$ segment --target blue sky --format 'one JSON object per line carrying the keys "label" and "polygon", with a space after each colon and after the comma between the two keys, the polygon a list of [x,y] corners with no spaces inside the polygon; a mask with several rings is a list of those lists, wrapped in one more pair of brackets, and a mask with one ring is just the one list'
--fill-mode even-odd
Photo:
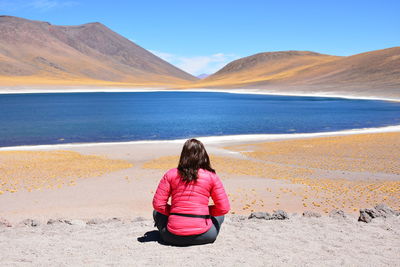
{"label": "blue sky", "polygon": [[86,0],[0,0],[0,14],[17,16],[30,19],[47,21],[56,25],[76,25],[96,21],[104,24],[120,34],[192,74],[211,73],[233,60],[237,58],[267,51],[296,50],[306,50],[335,55],[348,55],[400,45],[400,0],[347,0],[291,1],[223,0],[205,1],[175,0],[145,1],[125,0],[102,1]]}

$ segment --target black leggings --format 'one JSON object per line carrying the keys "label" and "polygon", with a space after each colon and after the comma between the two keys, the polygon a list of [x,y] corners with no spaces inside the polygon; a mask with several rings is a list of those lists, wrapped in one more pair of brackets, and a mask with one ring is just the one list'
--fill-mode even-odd
{"label": "black leggings", "polygon": [[170,233],[167,229],[168,216],[162,214],[156,211],[153,211],[153,216],[155,224],[159,231],[162,239],[165,243],[178,246],[200,245],[202,244],[213,243],[216,239],[219,232],[221,226],[224,220],[224,216],[216,216],[218,217],[210,216],[213,223],[212,227],[204,233],[196,235],[183,236],[177,235]]}

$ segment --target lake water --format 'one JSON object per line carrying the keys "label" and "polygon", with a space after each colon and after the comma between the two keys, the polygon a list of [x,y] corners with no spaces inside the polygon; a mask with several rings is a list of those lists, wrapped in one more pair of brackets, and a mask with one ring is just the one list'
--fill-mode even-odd
{"label": "lake water", "polygon": [[336,98],[280,96],[199,92],[133,92],[119,93],[59,93],[37,94],[0,94],[0,146],[97,142],[145,140],[166,140],[205,136],[237,135],[250,134],[305,133],[336,131],[349,129],[377,127],[400,124],[400,103],[366,100],[352,100]]}

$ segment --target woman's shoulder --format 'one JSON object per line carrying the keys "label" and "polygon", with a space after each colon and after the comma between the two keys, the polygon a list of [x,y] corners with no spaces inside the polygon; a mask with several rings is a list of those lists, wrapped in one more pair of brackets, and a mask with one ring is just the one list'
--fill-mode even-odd
{"label": "woman's shoulder", "polygon": [[173,169],[169,169],[164,175],[165,176],[167,176],[171,178],[175,177],[179,175],[179,172],[177,168],[171,168]]}
{"label": "woman's shoulder", "polygon": [[198,171],[198,175],[205,176],[212,178],[216,178],[217,176],[218,175],[214,172],[204,169],[199,169]]}

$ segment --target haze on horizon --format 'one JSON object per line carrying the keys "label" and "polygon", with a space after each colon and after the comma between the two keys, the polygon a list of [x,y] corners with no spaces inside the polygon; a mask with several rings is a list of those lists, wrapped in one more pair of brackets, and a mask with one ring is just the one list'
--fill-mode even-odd
{"label": "haze on horizon", "polygon": [[113,30],[180,68],[194,75],[206,73],[211,74],[233,60],[261,52],[292,50],[304,50],[333,55],[346,56],[368,51],[397,46],[400,44],[400,20],[398,13],[400,1],[303,1],[263,1],[251,0],[246,2],[216,1],[204,1],[200,4],[188,1],[156,1],[136,2],[118,0],[110,2],[101,2],[90,0],[31,0],[27,1],[17,0],[0,0],[0,14],[16,16],[34,20],[47,21],[55,25],[76,25],[91,22],[100,22]]}

